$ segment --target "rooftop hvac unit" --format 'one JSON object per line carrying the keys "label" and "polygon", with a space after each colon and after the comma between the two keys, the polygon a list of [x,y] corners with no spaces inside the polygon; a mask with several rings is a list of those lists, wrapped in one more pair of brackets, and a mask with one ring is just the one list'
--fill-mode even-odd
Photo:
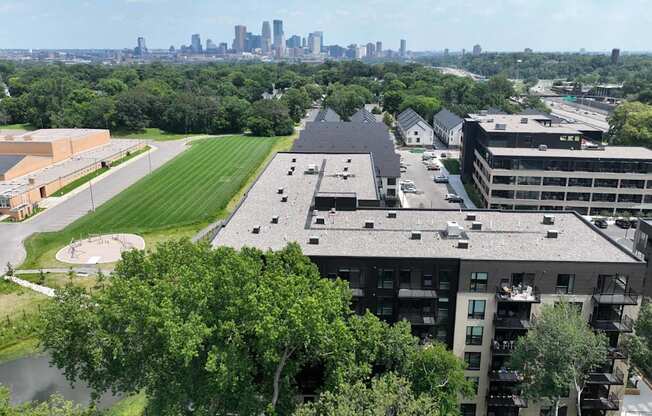
{"label": "rooftop hvac unit", "polygon": [[370,220],[366,220],[364,224],[364,228],[371,229],[375,228],[374,227],[374,221]]}
{"label": "rooftop hvac unit", "polygon": [[315,222],[315,224],[322,225],[326,224],[325,223],[325,218],[323,217],[316,217]]}
{"label": "rooftop hvac unit", "polygon": [[279,220],[279,216],[278,215],[274,215],[271,220],[272,224],[278,224]]}
{"label": "rooftop hvac unit", "polygon": [[456,238],[461,236],[461,233],[463,228],[455,221],[448,221],[447,224],[446,232],[448,237]]}
{"label": "rooftop hvac unit", "polygon": [[35,178],[31,177],[28,180],[28,181],[30,185],[34,185],[36,181],[35,182]]}
{"label": "rooftop hvac unit", "polygon": [[349,169],[348,166],[345,166],[343,169],[344,172],[348,172]]}
{"label": "rooftop hvac unit", "polygon": [[290,170],[294,172],[296,167],[295,166],[291,166],[290,169]]}
{"label": "rooftop hvac unit", "polygon": [[521,124],[528,124],[528,118],[521,118]]}
{"label": "rooftop hvac unit", "polygon": [[506,130],[506,124],[500,123],[496,123],[495,126],[495,130]]}
{"label": "rooftop hvac unit", "polygon": [[387,214],[387,218],[397,218],[397,212],[395,211],[389,211]]}
{"label": "rooftop hvac unit", "polygon": [[548,230],[547,233],[547,238],[558,238],[559,232],[560,231],[554,230]]}
{"label": "rooftop hvac unit", "polygon": [[476,214],[467,214],[466,216],[466,220],[469,221],[475,221],[476,219]]}
{"label": "rooftop hvac unit", "polygon": [[286,202],[288,201],[288,197],[286,196],[282,196],[281,198],[281,202]]}
{"label": "rooftop hvac unit", "polygon": [[277,189],[277,193],[279,194],[283,194],[284,193],[284,189],[285,188],[281,187]]}
{"label": "rooftop hvac unit", "polygon": [[261,229],[262,228],[258,225],[259,226],[254,226],[252,230],[252,233],[255,234],[259,234]]}
{"label": "rooftop hvac unit", "polygon": [[294,163],[296,163],[296,158],[292,158],[291,162],[292,161]]}
{"label": "rooftop hvac unit", "polygon": [[412,231],[411,234],[411,239],[414,240],[421,240],[421,232],[419,231]]}
{"label": "rooftop hvac unit", "polygon": [[543,219],[543,224],[550,225],[554,224],[555,222],[555,216],[550,214],[544,214]]}
{"label": "rooftop hvac unit", "polygon": [[288,176],[292,176],[293,174],[293,170],[289,169],[291,170],[288,170],[287,174]]}
{"label": "rooftop hvac unit", "polygon": [[318,245],[319,243],[319,236],[310,236],[309,239],[308,243],[312,245]]}
{"label": "rooftop hvac unit", "polygon": [[548,146],[544,144],[540,144],[542,145],[539,145],[538,150],[541,151],[546,151],[548,150]]}
{"label": "rooftop hvac unit", "polygon": [[458,243],[457,247],[461,249],[468,249],[469,245],[469,241],[467,240],[459,240]]}
{"label": "rooftop hvac unit", "polygon": [[482,223],[477,221],[473,221],[471,229],[474,230],[482,230]]}

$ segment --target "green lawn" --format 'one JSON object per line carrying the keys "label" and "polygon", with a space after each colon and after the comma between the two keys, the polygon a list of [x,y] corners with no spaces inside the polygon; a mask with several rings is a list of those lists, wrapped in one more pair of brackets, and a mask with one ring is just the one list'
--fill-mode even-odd
{"label": "green lawn", "polygon": [[144,414],[147,403],[147,399],[144,393],[139,393],[139,394],[122,399],[105,411],[104,416],[141,416]]}
{"label": "green lawn", "polygon": [[460,173],[460,164],[459,160],[455,159],[440,159],[440,160],[446,169],[448,170],[449,174],[455,175],[459,175]]}
{"label": "green lawn", "polygon": [[29,124],[27,123],[23,123],[25,124],[16,124],[4,125],[0,125],[0,130],[6,129],[9,130],[35,130],[36,128]]}
{"label": "green lawn", "polygon": [[163,141],[176,140],[181,139],[186,137],[199,136],[196,134],[182,134],[172,133],[166,132],[158,128],[147,128],[142,131],[112,131],[111,134],[113,138],[142,139],[149,139],[159,141]]}
{"label": "green lawn", "polygon": [[130,232],[141,234],[170,230],[167,236],[176,235],[175,230],[194,230],[224,215],[233,204],[234,197],[239,197],[243,188],[253,177],[272,150],[283,150],[291,144],[291,138],[260,138],[244,136],[231,136],[226,138],[197,140],[191,148],[99,207],[96,211],[81,218],[59,232],[37,234],[26,240],[27,258],[22,268],[48,267],[55,264],[54,255],[59,248],[70,242],[72,238],[81,238],[93,234],[116,232]]}

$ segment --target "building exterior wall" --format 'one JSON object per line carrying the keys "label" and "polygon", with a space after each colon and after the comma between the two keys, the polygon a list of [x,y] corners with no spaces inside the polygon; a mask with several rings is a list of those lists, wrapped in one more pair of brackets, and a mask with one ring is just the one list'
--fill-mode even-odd
{"label": "building exterior wall", "polygon": [[430,146],[433,144],[433,140],[434,134],[432,128],[429,126],[422,125],[422,122],[406,130],[401,130],[401,135],[406,145],[411,146]]}
{"label": "building exterior wall", "polygon": [[459,147],[461,144],[463,122],[453,128],[449,129],[439,123],[436,118],[433,121],[433,128],[435,136],[443,143],[450,147]]}
{"label": "building exterior wall", "polygon": [[380,178],[381,186],[381,190],[380,195],[381,199],[395,201],[399,198],[398,192],[398,188],[399,178],[394,178],[382,177]]}
{"label": "building exterior wall", "polygon": [[13,179],[24,175],[47,166],[51,164],[51,159],[46,157],[32,156],[27,156],[12,168],[3,174],[0,174],[0,181],[4,181]]}

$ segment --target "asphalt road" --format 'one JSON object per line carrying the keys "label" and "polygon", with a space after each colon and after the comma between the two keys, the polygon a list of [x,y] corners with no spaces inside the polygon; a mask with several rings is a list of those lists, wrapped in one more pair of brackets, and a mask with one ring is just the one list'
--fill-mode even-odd
{"label": "asphalt road", "polygon": [[[9,261],[12,265],[19,265],[24,261],[26,252],[23,246],[23,241],[32,234],[43,232],[58,231],[88,213],[91,208],[91,196],[90,189],[88,188],[55,206],[46,210],[31,220],[23,223],[0,223],[0,274],[4,272]],[[149,173],[150,169],[150,160],[152,170],[161,166],[182,152],[186,147],[187,140],[163,142],[147,142],[151,146],[155,146],[157,149],[125,166],[119,169],[97,182],[92,183],[93,199],[96,207],[107,201]]]}
{"label": "asphalt road", "polygon": [[440,174],[440,171],[428,171],[422,161],[422,153],[412,153],[408,150],[397,150],[402,158],[403,163],[407,165],[407,172],[401,174],[401,180],[412,180],[415,184],[418,191],[416,194],[412,193],[406,193],[406,198],[410,208],[429,208],[442,209],[461,208],[461,203],[449,203],[444,198],[447,193],[454,193],[449,184],[441,184],[433,182],[433,176]]}
{"label": "asphalt road", "polygon": [[594,109],[587,109],[567,103],[563,103],[562,99],[549,98],[544,100],[550,109],[552,114],[567,119],[573,119],[579,122],[599,129],[606,132],[609,128],[606,115]]}

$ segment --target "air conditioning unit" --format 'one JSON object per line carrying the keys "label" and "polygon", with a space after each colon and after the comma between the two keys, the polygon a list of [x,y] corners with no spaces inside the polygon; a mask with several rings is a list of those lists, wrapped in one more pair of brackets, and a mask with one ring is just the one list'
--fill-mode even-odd
{"label": "air conditioning unit", "polygon": [[308,243],[312,245],[318,245],[319,243],[319,236],[310,236],[309,239]]}
{"label": "air conditioning unit", "polygon": [[325,224],[325,218],[323,217],[316,217],[315,222],[315,224],[321,225]]}
{"label": "air conditioning unit", "polygon": [[538,150],[541,151],[546,151],[548,150],[548,146],[544,144],[540,144],[542,145],[539,145]]}
{"label": "air conditioning unit", "polygon": [[456,238],[461,236],[461,233],[463,229],[456,221],[448,221],[447,224],[446,232],[448,237]]}
{"label": "air conditioning unit", "polygon": [[252,233],[255,234],[259,234],[261,229],[262,228],[258,225],[259,226],[254,226],[252,230]]}
{"label": "air conditioning unit", "polygon": [[555,216],[551,214],[544,214],[543,219],[543,224],[550,225],[554,224],[555,222]]}
{"label": "air conditioning unit", "polygon": [[397,218],[397,212],[395,211],[389,211],[387,214],[387,218],[391,218],[392,219]]}
{"label": "air conditioning unit", "polygon": [[550,229],[552,230],[550,230],[547,231],[547,238],[558,238],[559,232],[559,231]]}
{"label": "air conditioning unit", "polygon": [[374,227],[374,221],[370,220],[366,220],[364,224],[364,228],[371,229],[375,228]]}
{"label": "air conditioning unit", "polygon": [[474,230],[482,230],[482,223],[477,221],[474,221],[472,224],[471,229]]}
{"label": "air conditioning unit", "polygon": [[470,214],[470,213],[466,215],[466,220],[469,221],[475,221],[476,219],[476,214]]}
{"label": "air conditioning unit", "polygon": [[421,240],[421,232],[419,231],[412,231],[411,234],[411,239],[414,240]]}
{"label": "air conditioning unit", "polygon": [[467,240],[459,240],[457,246],[458,248],[463,249],[468,249],[469,245],[469,241]]}

